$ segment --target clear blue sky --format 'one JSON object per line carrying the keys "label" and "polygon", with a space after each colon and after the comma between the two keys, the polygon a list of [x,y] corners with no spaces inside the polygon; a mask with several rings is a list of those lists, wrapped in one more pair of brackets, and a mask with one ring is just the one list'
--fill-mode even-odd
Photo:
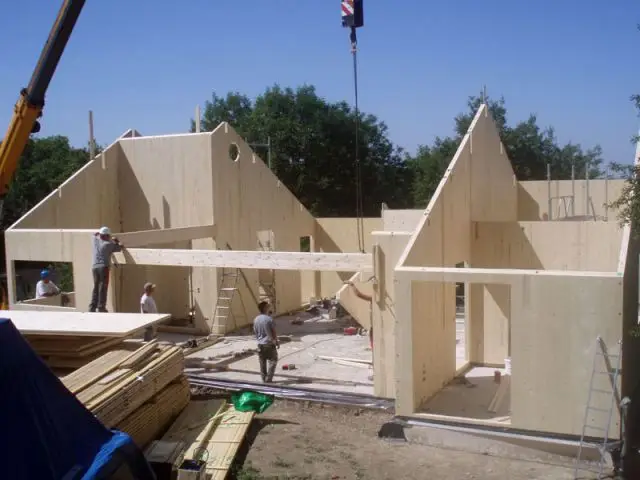
{"label": "clear blue sky", "polygon": [[[478,92],[485,83],[491,96],[506,98],[510,123],[526,118],[531,111],[537,114],[541,125],[553,125],[561,142],[572,141],[586,147],[601,143],[608,161],[631,162],[634,150],[629,140],[640,124],[629,98],[632,93],[640,93],[640,67],[636,59],[640,46],[640,12],[635,1],[558,0],[518,1],[369,1],[365,2],[365,27],[359,31],[361,108],[382,118],[389,127],[392,141],[410,150],[452,131],[454,115],[465,109],[467,97]],[[214,0],[169,1],[165,0],[88,0],[49,90],[41,135],[64,134],[77,146],[86,143],[88,110],[94,110],[97,142],[107,145],[128,128],[136,128],[145,135],[186,132],[196,106],[210,98],[212,92],[238,91],[254,97],[274,82],[286,86],[314,83],[320,95],[332,100],[353,100],[352,77],[347,30],[341,28],[339,0],[248,0],[241,2]],[[3,1],[0,10],[0,128],[3,135],[20,88],[26,85],[62,0]]]}

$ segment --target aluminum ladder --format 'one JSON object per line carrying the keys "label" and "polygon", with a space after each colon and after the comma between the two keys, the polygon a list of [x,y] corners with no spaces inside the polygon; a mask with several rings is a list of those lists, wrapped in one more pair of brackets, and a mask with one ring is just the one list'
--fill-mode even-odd
{"label": "aluminum ladder", "polygon": [[[620,372],[622,352],[621,341],[618,341],[618,354],[610,354],[602,338],[598,336],[596,340],[596,349],[594,355],[587,402],[583,420],[583,426],[574,469],[574,479],[579,479],[579,472],[597,473],[597,479],[602,479],[605,466],[607,462],[607,454],[615,447],[620,445],[620,441],[609,441],[609,432],[615,409],[621,404],[617,386]],[[586,437],[594,437],[601,438],[601,442],[597,444],[600,458],[597,463],[597,472],[592,469],[593,465],[582,456],[584,446],[590,443],[585,441]],[[604,395],[608,396],[608,408],[594,407],[592,403],[593,394]],[[606,415],[606,423],[595,426],[588,421],[593,414],[601,416]],[[605,383],[611,388],[595,388],[594,379],[606,375],[609,381]],[[615,366],[611,364],[611,359],[615,359]],[[604,364],[604,370],[598,365]],[[594,435],[588,435],[591,431]],[[599,405],[605,403],[601,401]],[[602,361],[598,362],[601,357]]]}
{"label": "aluminum ladder", "polygon": [[212,325],[212,331],[214,325],[222,323],[225,324],[225,329],[228,330],[226,327],[226,322],[230,317],[233,318],[232,303],[236,293],[238,290],[238,280],[240,276],[240,269],[227,269],[223,268],[222,271],[220,286],[218,290],[216,303],[214,311],[214,321]]}

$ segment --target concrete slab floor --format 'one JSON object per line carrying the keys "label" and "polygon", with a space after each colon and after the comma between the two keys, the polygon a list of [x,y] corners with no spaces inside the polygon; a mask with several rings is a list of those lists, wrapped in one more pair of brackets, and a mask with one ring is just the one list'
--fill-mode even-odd
{"label": "concrete slab floor", "polygon": [[[450,416],[499,421],[507,426],[510,422],[510,392],[508,388],[496,412],[489,412],[488,408],[499,386],[494,380],[495,371],[499,371],[501,375],[501,381],[505,380],[506,369],[482,367],[474,367],[465,373],[464,377],[456,379],[447,385],[421,407],[419,412]],[[462,368],[466,363],[466,349],[464,315],[457,315],[456,322],[456,368]]]}
{"label": "concrete slab floor", "polygon": [[[357,325],[349,316],[331,320],[326,313],[316,314],[302,312],[292,315],[275,318],[277,336],[290,335],[292,340],[282,344],[278,352],[279,358],[274,384],[281,385],[301,386],[307,388],[373,395],[372,368],[365,364],[361,366],[341,365],[328,360],[319,359],[318,356],[329,356],[372,361],[372,353],[370,348],[368,335],[344,335],[344,328]],[[220,371],[189,368],[187,372],[226,380],[256,382],[261,381],[257,354],[229,363],[227,371]],[[256,349],[255,338],[248,327],[228,335],[215,345],[195,353],[188,358],[218,357],[247,349]],[[292,370],[282,370],[284,364],[294,364],[296,368]],[[297,318],[304,322],[300,325],[295,325],[290,322]]]}

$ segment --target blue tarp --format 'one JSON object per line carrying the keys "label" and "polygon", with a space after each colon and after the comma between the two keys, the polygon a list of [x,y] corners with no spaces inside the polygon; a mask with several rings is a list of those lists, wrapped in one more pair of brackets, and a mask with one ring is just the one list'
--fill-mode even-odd
{"label": "blue tarp", "polygon": [[108,478],[108,472],[125,462],[129,464],[134,478],[143,479],[154,479],[153,474],[141,453],[135,446],[128,435],[107,429],[66,388],[35,353],[9,319],[0,319],[0,477],[4,480],[23,480],[27,479],[50,480],[66,480]]}

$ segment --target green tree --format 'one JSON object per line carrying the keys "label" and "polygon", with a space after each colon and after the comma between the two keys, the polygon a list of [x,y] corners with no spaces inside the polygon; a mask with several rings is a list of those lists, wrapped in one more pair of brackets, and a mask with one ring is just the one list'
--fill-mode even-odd
{"label": "green tree", "polygon": [[[357,118],[353,109],[345,102],[329,102],[319,96],[313,86],[304,85],[294,89],[276,85],[267,89],[252,102],[248,97],[237,92],[231,92],[223,97],[214,94],[211,101],[206,102],[201,121],[203,130],[212,130],[222,121],[228,121],[248,143],[264,143],[270,137],[272,147],[271,168],[280,179],[315,216],[352,216],[356,214],[356,180],[355,143]],[[364,215],[379,215],[381,203],[385,202],[393,208],[410,207],[412,200],[410,189],[412,172],[406,162],[402,151],[389,140],[387,126],[372,115],[360,113],[360,124],[358,145],[363,192]],[[255,147],[261,157],[266,158],[267,154],[265,147]]]}

